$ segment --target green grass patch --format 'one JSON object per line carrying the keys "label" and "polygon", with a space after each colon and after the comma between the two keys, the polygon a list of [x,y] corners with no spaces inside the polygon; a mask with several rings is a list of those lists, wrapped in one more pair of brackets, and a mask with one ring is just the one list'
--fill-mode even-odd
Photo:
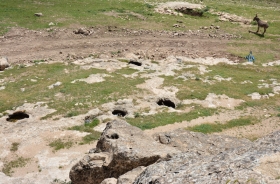
{"label": "green grass patch", "polygon": [[53,148],[54,151],[57,151],[61,149],[68,149],[73,146],[74,143],[71,141],[66,141],[61,139],[57,139],[55,140],[50,143],[49,142],[49,146]]}
{"label": "green grass patch", "polygon": [[[176,95],[180,100],[189,99],[195,99],[204,100],[209,93],[214,93],[218,95],[224,94],[232,98],[246,100],[248,104],[253,100],[247,95],[257,92],[262,95],[268,94],[273,92],[273,89],[271,87],[265,88],[259,88],[258,85],[264,83],[272,84],[271,79],[275,79],[280,80],[278,73],[280,72],[279,67],[259,67],[251,66],[235,65],[219,64],[215,66],[209,66],[207,70],[211,71],[203,75],[198,75],[194,70],[195,77],[184,81],[184,80],[178,77],[177,79],[178,75],[174,76],[161,76],[165,79],[163,86],[176,86],[179,90]],[[225,80],[219,81],[214,79],[217,75],[225,79],[232,78],[229,81]],[[193,73],[193,69],[190,70],[184,69],[184,72],[188,72]],[[205,82],[206,79],[210,80],[210,82]],[[251,81],[245,84],[244,81]],[[261,79],[265,82],[260,82]]]}
{"label": "green grass patch", "polygon": [[207,134],[217,132],[221,132],[224,130],[229,129],[234,127],[245,126],[249,125],[254,124],[258,121],[252,117],[245,117],[238,119],[234,119],[227,122],[228,123],[222,124],[218,123],[214,124],[207,123],[187,128],[187,130],[193,131],[196,132],[201,132],[205,134]]}
{"label": "green grass patch", "polygon": [[18,157],[18,158],[9,162],[5,163],[4,164],[2,170],[2,172],[8,176],[12,176],[13,170],[14,168],[18,168],[23,167],[27,164],[30,159],[28,158]]}
{"label": "green grass patch", "polygon": [[99,124],[99,120],[97,119],[93,119],[92,122],[77,126],[69,127],[68,130],[74,130],[82,132],[86,132],[90,133],[90,134],[83,137],[81,142],[78,144],[88,144],[93,141],[98,139],[100,137],[101,133],[94,130],[93,128]]}
{"label": "green grass patch", "polygon": [[154,127],[163,126],[168,124],[172,124],[176,122],[189,121],[193,119],[195,119],[199,117],[203,117],[210,116],[217,111],[216,109],[204,108],[203,108],[199,106],[195,106],[193,110],[188,113],[174,113],[176,112],[170,113],[166,112],[158,113],[154,115],[144,116],[139,116],[136,118],[126,118],[127,122],[134,126],[141,128],[142,130],[156,128]]}
{"label": "green grass patch", "polygon": [[[202,10],[203,16],[201,17],[186,15],[182,17],[173,16],[156,13],[154,9],[157,4],[167,0],[159,0],[161,1],[152,0],[148,3],[139,1],[127,0],[123,0],[119,1],[115,0],[104,1],[96,0],[83,0],[70,2],[66,0],[56,1],[57,0],[37,1],[30,0],[20,1],[15,0],[3,1],[0,1],[0,10],[1,22],[0,26],[1,34],[5,33],[9,28],[18,26],[30,29],[37,29],[50,28],[49,23],[54,22],[56,27],[71,27],[72,25],[95,26],[109,26],[132,27],[136,29],[173,30],[198,29],[201,26],[210,25],[217,20],[217,16],[209,13],[208,10],[212,9],[216,11],[222,11],[252,19],[256,12],[261,12],[260,18],[270,22],[269,34],[278,34],[277,26],[280,23],[274,20],[279,20],[279,16],[277,13],[280,1],[264,1],[256,3],[254,0],[241,1],[234,1],[226,0],[222,2],[217,0],[206,0],[202,2],[207,6]],[[239,33],[240,29],[245,32],[247,28],[225,23],[224,28],[228,31]],[[173,28],[172,25],[179,19],[184,22],[185,28]],[[37,17],[33,14],[39,12],[43,13],[43,17]],[[192,3],[201,3],[198,1],[192,1]]]}
{"label": "green grass patch", "polygon": [[90,133],[94,132],[93,128],[99,124],[99,120],[98,119],[94,119],[92,122],[83,124],[84,125],[74,126],[67,129],[70,130],[74,130],[82,132],[86,132]]}
{"label": "green grass patch", "polygon": [[[89,84],[85,82],[79,82],[72,83],[73,80],[87,78],[90,74],[104,73],[108,73],[104,70],[95,69],[83,70],[78,66],[71,64],[67,65],[59,63],[53,64],[43,64],[27,67],[15,67],[4,72],[1,77],[5,78],[9,81],[16,81],[14,82],[9,82],[5,85],[5,89],[0,92],[0,112],[4,112],[5,110],[20,106],[26,101],[30,103],[35,103],[42,100],[48,102],[49,107],[57,110],[56,112],[44,118],[49,118],[56,115],[61,115],[65,117],[72,117],[86,112],[90,109],[110,101],[126,97],[136,92],[135,86],[144,82],[144,79],[135,79],[122,77],[123,73],[133,73],[135,70],[127,68],[120,70],[120,74],[116,72],[105,78],[105,82]],[[59,81],[63,84],[52,89],[48,87]],[[25,89],[23,93],[21,87]],[[68,70],[68,74],[64,72]]]}

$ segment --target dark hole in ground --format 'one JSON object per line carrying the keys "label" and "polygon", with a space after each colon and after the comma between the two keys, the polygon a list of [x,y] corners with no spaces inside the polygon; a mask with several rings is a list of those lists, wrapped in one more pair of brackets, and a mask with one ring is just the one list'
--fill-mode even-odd
{"label": "dark hole in ground", "polygon": [[127,115],[127,111],[123,110],[115,110],[111,113],[114,115],[120,116],[123,117],[126,115]]}
{"label": "dark hole in ground", "polygon": [[133,64],[139,66],[143,65],[142,64],[141,62],[137,62],[137,61],[130,60],[129,63],[129,64]]}
{"label": "dark hole in ground", "polygon": [[19,111],[15,112],[12,114],[7,116],[10,116],[5,120],[12,122],[17,122],[15,121],[20,120],[26,118],[30,118],[28,117],[30,116],[23,111]]}
{"label": "dark hole in ground", "polygon": [[118,139],[119,137],[120,136],[116,133],[114,133],[108,136],[107,137],[111,139]]}
{"label": "dark hole in ground", "polygon": [[161,99],[156,103],[159,105],[163,105],[169,107],[175,108],[176,106],[174,105],[176,104],[171,101],[172,100],[166,99]]}

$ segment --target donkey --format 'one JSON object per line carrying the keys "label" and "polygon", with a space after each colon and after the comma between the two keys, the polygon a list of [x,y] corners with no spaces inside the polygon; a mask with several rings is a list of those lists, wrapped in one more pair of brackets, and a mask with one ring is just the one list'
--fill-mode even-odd
{"label": "donkey", "polygon": [[258,28],[256,32],[257,34],[259,32],[259,28],[262,27],[264,28],[264,32],[261,34],[264,35],[264,34],[266,31],[266,30],[269,26],[267,22],[262,21],[258,18],[257,13],[253,20],[254,21],[256,21],[258,25]]}

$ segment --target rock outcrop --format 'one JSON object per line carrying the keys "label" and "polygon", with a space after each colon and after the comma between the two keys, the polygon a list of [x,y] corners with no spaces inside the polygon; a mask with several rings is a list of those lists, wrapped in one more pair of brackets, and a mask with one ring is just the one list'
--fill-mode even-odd
{"label": "rock outcrop", "polygon": [[202,184],[215,183],[269,183],[273,184],[279,183],[280,171],[280,132],[276,132],[254,142],[248,140],[219,135],[206,135],[201,133],[191,132],[182,129],[171,132],[156,134],[151,138],[147,136],[139,129],[130,125],[124,121],[117,121],[109,122],[101,137],[93,154],[89,154],[82,160],[74,166],[70,172],[70,178],[74,184],[89,184],[113,182],[119,184],[165,184],[198,183]]}
{"label": "rock outcrop", "polygon": [[173,154],[177,154],[181,152],[174,148],[163,145],[158,143],[150,137],[146,136],[139,128],[134,127],[123,121],[113,121],[108,123],[97,144],[95,153],[86,155],[83,159],[72,168],[70,172],[70,178],[74,184],[98,184],[107,178],[116,178],[140,166],[148,166],[154,163],[159,159],[169,157]]}
{"label": "rock outcrop", "polygon": [[[158,5],[155,9],[156,12],[166,14],[174,15],[178,15],[187,14],[197,16],[201,16],[203,13],[202,9],[206,7],[205,6],[200,4],[194,4],[186,2],[165,2],[167,3],[162,3]],[[179,12],[181,13],[178,13]]]}
{"label": "rock outcrop", "polygon": [[[250,144],[245,144],[244,146],[240,147],[224,149],[219,153],[209,155],[201,154],[201,152],[192,151],[190,150],[173,156],[172,158],[159,160],[158,162],[147,167],[147,169],[135,180],[134,184],[142,184],[146,183],[153,184],[167,184],[198,183],[202,184],[231,183],[265,183],[274,184],[279,183],[280,169],[280,162],[279,158],[280,154],[280,132],[276,132],[255,142]],[[273,170],[268,172],[267,168],[267,164],[271,165],[270,169]],[[267,159],[267,158],[275,157],[279,159],[275,159]]]}

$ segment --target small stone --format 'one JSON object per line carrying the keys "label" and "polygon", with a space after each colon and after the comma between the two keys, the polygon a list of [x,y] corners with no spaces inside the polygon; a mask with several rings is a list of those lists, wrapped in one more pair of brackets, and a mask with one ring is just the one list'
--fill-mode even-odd
{"label": "small stone", "polygon": [[52,26],[56,25],[52,22],[51,22],[47,25]]}
{"label": "small stone", "polygon": [[38,17],[40,17],[44,15],[41,13],[35,13],[34,15]]}
{"label": "small stone", "polygon": [[0,71],[4,71],[6,67],[7,68],[10,66],[8,62],[8,58],[4,57],[2,58],[0,58]]}

